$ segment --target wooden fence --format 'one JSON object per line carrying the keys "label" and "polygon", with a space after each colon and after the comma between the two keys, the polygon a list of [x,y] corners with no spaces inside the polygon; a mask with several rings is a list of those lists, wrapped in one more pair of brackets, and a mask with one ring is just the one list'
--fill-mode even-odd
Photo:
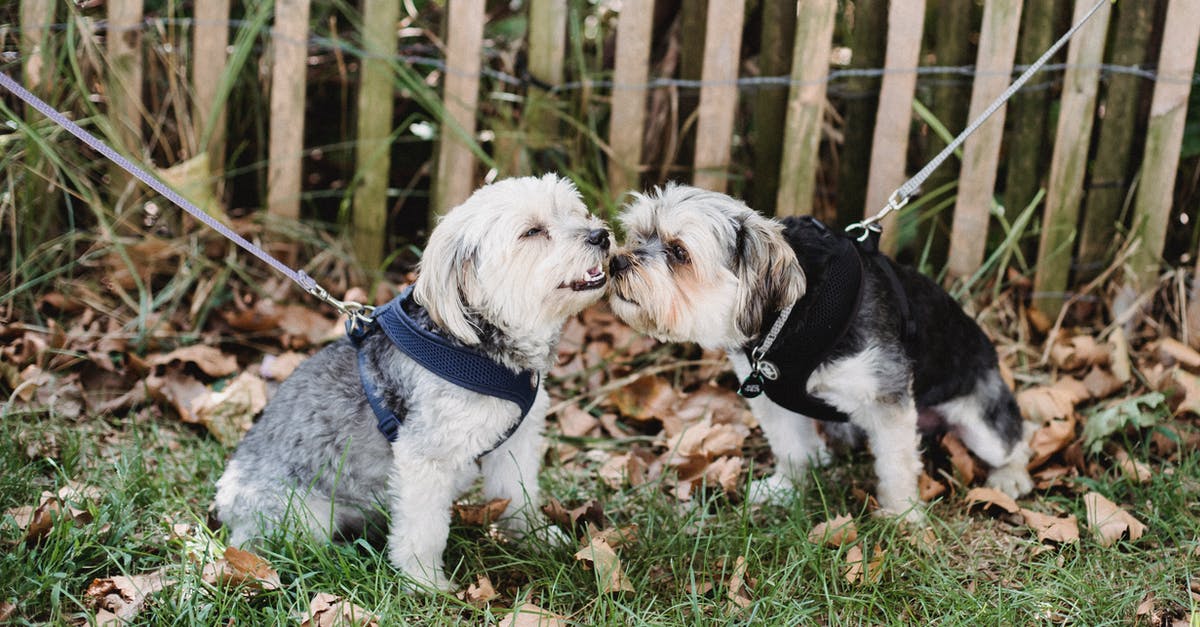
{"label": "wooden fence", "polygon": [[[1147,281],[1158,272],[1168,225],[1200,35],[1200,1],[1108,2],[1068,47],[1052,144],[1019,138],[1051,107],[1047,90],[1016,101],[1012,115],[1023,115],[1006,134],[1004,108],[963,145],[960,162],[944,175],[958,178],[946,259],[950,277],[969,277],[982,266],[997,197],[1012,201],[1018,165],[1053,146],[1044,179],[1045,199],[1034,289],[1037,306],[1050,313],[1059,310],[1077,255],[1099,263],[1110,261],[1118,216],[1111,203],[1087,191],[1089,178],[1109,177],[1119,196],[1132,196],[1131,231],[1140,241],[1131,259],[1132,277]],[[701,54],[699,99],[694,118],[691,181],[724,192],[728,183],[735,135],[752,127],[757,150],[768,157],[760,181],[778,181],[775,193],[760,188],[754,196],[780,216],[812,213],[823,166],[825,188],[837,173],[822,164],[822,144],[829,141],[829,74],[834,61],[836,25],[845,22],[837,0],[760,0],[761,26],[746,27],[746,0],[684,0],[684,11],[702,10],[703,32],[687,31],[683,47]],[[1009,84],[1014,64],[1029,62],[1066,25],[1043,0],[985,0],[977,22],[967,10],[957,19],[947,7],[968,5],[947,0],[926,8],[924,0],[856,0],[856,21],[867,25],[871,11],[885,12],[886,39],[873,119],[869,165],[864,164],[865,215],[880,210],[890,193],[929,155],[913,156],[914,121],[916,86],[930,14],[967,29],[942,39],[979,37],[974,59],[955,59],[954,48],[937,43],[938,63],[974,65],[968,116],[973,117]],[[383,258],[389,164],[386,139],[394,123],[396,31],[400,0],[362,0],[362,57],[357,104],[356,168],[352,223],[357,253],[367,267],[379,267]],[[439,142],[432,184],[434,213],[453,207],[482,182],[478,118],[486,3],[482,0],[446,0]],[[276,0],[270,50],[271,81],[267,209],[284,217],[300,215],[310,0]],[[609,198],[615,203],[626,190],[654,177],[642,157],[652,74],[651,24],[655,13],[654,0],[621,1],[609,85],[591,88],[611,94],[608,130],[599,147],[606,155]],[[525,93],[522,131],[530,149],[554,145],[563,103],[585,90],[563,90],[569,36],[567,0],[526,0],[529,23],[526,46],[532,84]],[[225,111],[215,110],[215,85],[225,69],[230,0],[194,0],[194,120],[220,173]],[[110,69],[109,112],[125,148],[139,155],[137,125],[142,64],[136,38],[143,0],[106,0],[109,26],[121,29],[107,38]],[[56,0],[21,0],[25,82],[35,87],[46,79],[37,68],[38,51],[55,13]],[[746,74],[742,34],[761,27],[759,68],[790,68],[790,90],[744,90],[737,81]],[[1102,63],[1129,60],[1157,69],[1147,107],[1135,92],[1145,79],[1114,75],[1105,94],[1106,117],[1096,120]],[[872,56],[870,37],[854,37],[852,66]],[[1117,166],[1088,163],[1097,136]],[[754,98],[763,125],[736,123]],[[773,98],[786,108],[783,121],[773,121],[767,112]],[[1074,0],[1074,20],[1095,4],[1095,0]],[[1009,160],[1003,194],[997,195],[998,177]],[[1145,127],[1145,141],[1133,142],[1130,129]],[[1111,59],[1105,59],[1107,33],[1115,33]],[[510,175],[531,169],[527,161],[517,161]],[[946,119],[953,134],[967,121]],[[1134,145],[1145,145],[1140,155],[1129,154]],[[898,229],[889,224],[887,246]],[[855,114],[844,124],[864,124]],[[1024,207],[1008,206],[1009,218]],[[1149,119],[1133,120],[1144,109]]]}

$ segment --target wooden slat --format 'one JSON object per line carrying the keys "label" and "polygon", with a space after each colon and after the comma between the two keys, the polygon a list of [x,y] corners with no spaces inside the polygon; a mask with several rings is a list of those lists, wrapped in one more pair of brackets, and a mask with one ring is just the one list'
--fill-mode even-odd
{"label": "wooden slat", "polygon": [[21,29],[20,50],[22,61],[23,85],[32,92],[41,93],[48,69],[45,59],[53,57],[48,48],[52,42],[48,36],[55,12],[55,0],[21,0],[19,15]]}
{"label": "wooden slat", "polygon": [[[1106,2],[1092,18],[1076,34],[1069,45],[1066,71],[1048,183],[1034,285],[1034,305],[1050,317],[1056,317],[1062,305],[1070,271],[1074,236],[1083,190],[1083,184],[1094,116],[1099,74],[1112,6]],[[1078,23],[1095,4],[1094,0],[1076,0],[1072,23]]]}
{"label": "wooden slat", "polygon": [[217,103],[217,91],[226,69],[230,10],[230,0],[196,0],[194,11],[195,20],[194,31],[192,80],[194,92],[194,121],[196,136],[202,143],[198,149],[207,153],[212,173],[220,173],[224,171],[225,124],[226,114],[224,103]]}
{"label": "wooden slat", "polygon": [[355,255],[362,266],[371,270],[380,269],[385,255],[388,177],[390,169],[390,140],[394,103],[394,77],[389,59],[396,54],[400,0],[364,0],[362,37],[364,49],[367,53],[363,58],[358,99],[358,118],[356,144],[356,167],[358,184],[354,192],[353,217]]}
{"label": "wooden slat", "polygon": [[136,155],[142,154],[141,139],[143,66],[141,46],[142,34],[142,0],[107,0],[107,12],[108,28],[105,38],[109,67],[108,87],[109,107],[108,113],[124,149]]}
{"label": "wooden slat", "polygon": [[[558,85],[562,83],[566,56],[566,28],[568,9],[566,0],[531,0],[529,5],[528,64],[530,74],[539,81],[548,85]],[[531,87],[528,92],[524,122],[527,146],[534,148],[545,148],[554,144],[558,135],[560,119],[554,110],[555,102],[554,97],[537,87]]]}
{"label": "wooden slat", "polygon": [[443,95],[446,116],[442,123],[433,205],[430,210],[435,214],[441,214],[463,202],[471,193],[476,183],[475,160],[471,147],[474,142],[476,108],[478,100],[481,63],[482,37],[485,14],[485,0],[450,0],[447,10],[446,47],[447,70],[444,78]]}
{"label": "wooden slat", "polygon": [[275,21],[272,30],[272,76],[270,102],[271,116],[269,131],[268,208],[270,213],[291,218],[298,218],[300,213],[301,174],[302,170],[307,57],[308,21],[310,6],[310,0],[276,0]]}
{"label": "wooden slat", "polygon": [[1135,233],[1142,239],[1139,247],[1131,260],[1131,265],[1143,288],[1157,277],[1167,229],[1171,216],[1172,201],[1190,93],[1200,37],[1200,3],[1195,0],[1172,0],[1168,6],[1158,66],[1159,75],[1154,89],[1141,172],[1134,208]]}
{"label": "wooden slat", "polygon": [[653,19],[653,0],[624,0],[618,18],[611,112],[609,126],[610,160],[608,166],[608,183],[612,199],[619,203],[630,188],[636,186],[641,159],[645,117],[647,90],[645,86],[649,76],[650,47]]}
{"label": "wooden slat", "polygon": [[[979,268],[983,260],[1005,119],[1005,107],[1001,107],[963,144],[963,158],[954,213],[948,262],[951,277],[967,277]],[[976,61],[977,74],[974,82],[968,117],[974,121],[1008,86],[1016,50],[1022,4],[1022,0],[986,0]]]}
{"label": "wooden slat", "polygon": [[822,125],[826,96],[826,87],[837,4],[837,0],[800,0],[798,4],[798,19],[793,53],[790,91],[780,172],[780,181],[776,201],[776,216],[810,215],[812,211]]}
{"label": "wooden slat", "polygon": [[708,0],[703,66],[701,75],[704,85],[701,89],[697,125],[694,184],[699,187],[723,192],[726,188],[734,122],[739,94],[737,84],[745,0]]}
{"label": "wooden slat", "polygon": [[[891,2],[888,11],[888,30],[885,71],[880,90],[879,105],[872,144],[871,162],[864,212],[866,216],[874,215],[885,206],[889,197],[905,180],[906,158],[917,74],[900,70],[918,67],[925,9],[925,0],[912,0],[903,2]],[[886,252],[894,252],[896,223],[894,213],[884,220],[881,247]]]}

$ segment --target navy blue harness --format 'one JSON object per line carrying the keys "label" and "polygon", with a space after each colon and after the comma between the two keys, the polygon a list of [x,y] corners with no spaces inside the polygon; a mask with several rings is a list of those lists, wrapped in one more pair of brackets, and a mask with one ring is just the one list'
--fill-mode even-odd
{"label": "navy blue harness", "polygon": [[366,372],[367,355],[363,348],[364,339],[377,330],[382,331],[392,344],[423,367],[444,380],[477,393],[513,402],[522,410],[520,416],[496,444],[479,456],[486,455],[499,446],[513,434],[523,421],[535,400],[540,382],[540,375],[530,370],[515,372],[477,351],[454,343],[419,326],[405,310],[405,303],[411,299],[411,286],[394,299],[375,309],[368,324],[347,323],[347,335],[357,350],[358,372],[365,396],[377,419],[377,428],[390,442],[395,441],[403,420],[387,407],[381,394]]}

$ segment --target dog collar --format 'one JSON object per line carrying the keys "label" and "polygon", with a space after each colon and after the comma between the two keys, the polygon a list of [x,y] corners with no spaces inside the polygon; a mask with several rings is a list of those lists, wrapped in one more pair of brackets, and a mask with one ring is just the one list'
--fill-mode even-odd
{"label": "dog collar", "polygon": [[387,408],[379,391],[365,371],[366,357],[362,347],[364,339],[377,329],[382,331],[392,344],[423,367],[444,380],[477,393],[513,402],[521,409],[520,416],[495,445],[483,453],[480,457],[494,450],[510,437],[524,420],[535,400],[540,382],[540,375],[530,370],[515,372],[480,352],[458,344],[422,328],[405,310],[405,303],[411,299],[412,287],[392,300],[375,309],[369,325],[347,323],[347,334],[356,348],[359,377],[368,402],[376,416],[378,428],[390,442],[396,440],[398,429],[404,421]]}

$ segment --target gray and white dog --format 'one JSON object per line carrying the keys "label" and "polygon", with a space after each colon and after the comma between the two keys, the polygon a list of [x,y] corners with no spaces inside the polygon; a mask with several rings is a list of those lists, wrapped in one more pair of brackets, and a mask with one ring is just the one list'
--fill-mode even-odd
{"label": "gray and white dog", "polygon": [[[505,433],[520,419],[516,403],[468,390],[435,375],[392,344],[382,332],[363,339],[365,376],[374,381],[386,407],[403,421],[392,443],[381,433],[360,381],[356,349],[348,338],[338,341],[307,360],[286,380],[237,449],[217,485],[217,515],[229,530],[229,544],[241,545],[290,526],[318,538],[333,538],[386,529],[389,562],[419,584],[447,590],[454,584],[445,576],[441,558],[448,538],[452,502],[482,471],[485,497],[512,499],[501,525],[517,534],[540,529],[538,476],[547,397],[538,380],[535,399],[525,419],[506,440]],[[425,249],[408,312],[420,327],[457,346],[468,347],[515,372],[527,370],[542,375],[552,366],[564,321],[602,297],[609,254],[609,232],[603,222],[589,213],[572,183],[551,174],[540,177],[508,179],[481,188],[438,222]]]}
{"label": "gray and white dog", "polygon": [[[920,468],[918,407],[923,428],[928,416],[957,431],[966,445],[992,467],[988,484],[1016,497],[1032,488],[1026,465],[1029,457],[1028,432],[1011,393],[999,375],[996,351],[982,331],[941,288],[925,277],[884,257],[844,251],[855,244],[812,219],[769,220],[725,194],[671,184],[646,194],[636,194],[620,217],[628,240],[612,257],[610,303],[615,313],[637,329],[665,341],[685,341],[726,350],[740,379],[765,383],[768,393],[747,399],[776,456],[777,472],[751,486],[751,498],[759,501],[788,495],[812,463],[827,462],[828,450],[811,420],[777,403],[776,398],[802,396],[810,415],[837,415],[864,431],[875,460],[878,501],[884,510],[918,522],[925,516],[917,494]],[[779,330],[765,359],[779,363],[756,367],[751,356],[775,327]],[[808,358],[812,363],[787,390],[788,369]],[[819,354],[804,355],[812,341],[829,343]],[[847,303],[830,314],[821,299]],[[762,373],[779,377],[776,395]],[[848,296],[839,281],[861,286]]]}

